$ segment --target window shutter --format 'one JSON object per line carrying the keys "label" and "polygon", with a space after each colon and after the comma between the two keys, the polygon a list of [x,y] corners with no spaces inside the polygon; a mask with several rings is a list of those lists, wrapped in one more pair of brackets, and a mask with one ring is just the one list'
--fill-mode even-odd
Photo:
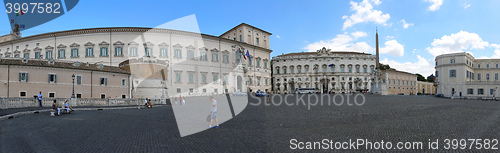
{"label": "window shutter", "polygon": [[21,75],[23,74],[20,72],[19,73],[19,81],[22,81]]}
{"label": "window shutter", "polygon": [[105,84],[107,87],[107,78],[105,78]]}
{"label": "window shutter", "polygon": [[28,77],[29,79],[28,74],[29,73],[24,74],[27,76],[25,76],[26,78],[26,82],[28,82]]}
{"label": "window shutter", "polygon": [[49,73],[48,75],[48,83],[50,83],[50,79],[51,75]]}
{"label": "window shutter", "polygon": [[54,75],[54,83],[57,83],[57,75]]}

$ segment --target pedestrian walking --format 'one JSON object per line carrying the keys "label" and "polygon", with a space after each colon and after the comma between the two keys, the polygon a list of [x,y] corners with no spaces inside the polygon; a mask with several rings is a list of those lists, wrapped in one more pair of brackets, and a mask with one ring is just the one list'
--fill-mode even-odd
{"label": "pedestrian walking", "polygon": [[211,96],[209,98],[211,102],[212,106],[211,104],[211,116],[210,125],[206,128],[211,128],[213,122],[215,119],[216,126],[213,128],[218,128],[219,126],[216,115],[217,113],[217,101],[213,98],[215,97]]}
{"label": "pedestrian walking", "polygon": [[42,97],[41,90],[37,96],[39,103],[39,107],[42,107]]}

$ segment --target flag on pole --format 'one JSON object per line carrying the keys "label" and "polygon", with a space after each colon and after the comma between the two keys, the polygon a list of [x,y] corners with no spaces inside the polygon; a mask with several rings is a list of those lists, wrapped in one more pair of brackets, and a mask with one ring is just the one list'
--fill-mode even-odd
{"label": "flag on pole", "polygon": [[335,64],[332,64],[328,65],[328,67],[333,67],[334,65]]}
{"label": "flag on pole", "polygon": [[317,67],[317,66],[316,64],[313,68],[314,71]]}
{"label": "flag on pole", "polygon": [[238,50],[239,52],[244,58],[246,61],[246,57],[243,51],[241,51],[240,47]]}
{"label": "flag on pole", "polygon": [[251,62],[251,58],[248,50],[247,49],[246,55]]}
{"label": "flag on pole", "polygon": [[10,23],[14,23],[14,20],[11,20]]}

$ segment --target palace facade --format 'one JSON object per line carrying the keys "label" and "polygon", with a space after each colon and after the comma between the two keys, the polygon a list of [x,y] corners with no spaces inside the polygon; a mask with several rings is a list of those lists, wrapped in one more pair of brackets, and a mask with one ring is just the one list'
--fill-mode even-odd
{"label": "palace facade", "polygon": [[323,47],[315,52],[307,52],[283,54],[273,58],[273,87],[275,93],[294,93],[297,88],[316,88],[317,92],[328,93],[329,91],[337,93],[345,93],[355,91],[368,91],[371,87],[371,75],[374,71],[376,66],[376,56],[371,54],[354,52],[332,51]]}
{"label": "palace facade", "polygon": [[437,93],[442,94],[446,97],[459,97],[482,98],[495,98],[499,96],[498,88],[500,84],[499,78],[500,70],[499,63],[500,65],[500,59],[476,59],[469,53],[461,52],[463,53],[455,53],[439,55],[435,59],[436,64],[435,71],[436,78],[435,80],[437,87]]}
{"label": "palace facade", "polygon": [[[9,59],[31,59],[45,61],[68,62],[66,61],[93,64],[101,64],[106,66],[121,67],[130,72],[130,82],[131,98],[156,98],[178,95],[217,94],[239,91],[243,92],[260,90],[265,91],[271,90],[270,45],[270,33],[250,25],[243,23],[218,36],[167,29],[128,27],[98,28],[70,30],[42,34],[25,37],[11,34],[0,37],[0,58]],[[246,61],[238,50],[249,53],[251,58]]]}

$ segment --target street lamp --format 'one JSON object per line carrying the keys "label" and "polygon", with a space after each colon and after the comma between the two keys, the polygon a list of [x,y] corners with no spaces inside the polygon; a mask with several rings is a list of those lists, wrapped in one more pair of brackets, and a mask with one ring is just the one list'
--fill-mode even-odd
{"label": "street lamp", "polygon": [[73,87],[72,90],[72,94],[71,98],[75,98],[74,88],[75,76],[73,73],[72,78]]}

